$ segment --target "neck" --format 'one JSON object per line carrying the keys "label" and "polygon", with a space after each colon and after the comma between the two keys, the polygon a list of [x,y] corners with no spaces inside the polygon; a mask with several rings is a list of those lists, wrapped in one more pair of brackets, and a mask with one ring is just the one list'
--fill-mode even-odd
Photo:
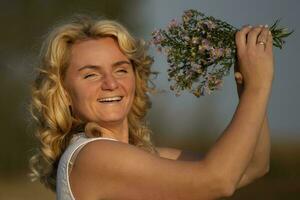
{"label": "neck", "polygon": [[110,123],[100,124],[100,130],[102,134],[102,137],[107,137],[112,138],[117,140],[128,144],[129,142],[129,130],[127,118],[120,123]]}

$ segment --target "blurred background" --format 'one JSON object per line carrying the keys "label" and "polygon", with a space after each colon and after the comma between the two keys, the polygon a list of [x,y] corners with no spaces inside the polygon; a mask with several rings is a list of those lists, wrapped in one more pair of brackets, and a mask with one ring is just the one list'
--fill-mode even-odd
{"label": "blurred background", "polygon": [[[0,125],[2,129],[0,143],[0,199],[42,199],[46,200],[55,199],[55,194],[45,188],[37,182],[31,183],[27,177],[28,169],[28,160],[36,146],[32,128],[30,124],[31,118],[28,112],[29,94],[29,85],[33,78],[33,70],[36,65],[37,57],[43,37],[56,22],[76,13],[90,13],[117,20],[122,23],[132,32],[134,36],[150,40],[152,31],[156,28],[165,28],[171,19],[175,18],[179,19],[184,10],[192,8],[226,21],[236,27],[240,27],[246,24],[256,25],[261,24],[272,24],[276,19],[281,18],[281,25],[296,31],[288,38],[283,50],[274,49],[275,61],[275,78],[268,108],[268,112],[272,143],[271,166],[270,172],[266,176],[239,190],[230,199],[300,199],[300,95],[299,91],[300,81],[298,77],[300,70],[298,59],[300,48],[299,30],[300,26],[299,17],[300,2],[295,0],[282,1],[278,0],[167,0],[140,1],[136,0],[92,0],[88,1],[80,0],[12,0],[8,1],[0,0],[0,22],[2,26],[0,34]],[[191,150],[203,153],[207,151],[229,123],[237,106],[238,100],[232,69],[230,75],[224,79],[224,88],[208,96],[197,98],[187,92],[177,98],[169,89],[169,83],[167,79],[167,60],[152,47],[148,50],[155,60],[153,70],[161,72],[154,81],[158,89],[165,91],[156,95],[150,95],[153,103],[148,116],[150,125],[154,132],[154,140],[157,146],[164,146]]]}

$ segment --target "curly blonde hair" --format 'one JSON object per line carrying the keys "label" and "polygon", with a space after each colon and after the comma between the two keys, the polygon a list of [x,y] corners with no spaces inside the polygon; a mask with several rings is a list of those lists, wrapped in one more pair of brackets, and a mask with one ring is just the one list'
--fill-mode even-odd
{"label": "curly blonde hair", "polygon": [[[146,54],[148,46],[144,40],[133,38],[125,28],[115,20],[102,19],[88,16],[77,15],[67,22],[56,26],[48,35],[41,48],[40,63],[37,69],[37,76],[31,87],[32,97],[29,108],[36,124],[36,130],[35,135],[39,142],[38,152],[30,159],[30,167],[32,180],[40,180],[42,184],[54,191],[56,186],[56,175],[58,163],[62,154],[69,144],[73,134],[83,131],[92,131],[97,130],[95,123],[84,122],[79,119],[74,118],[69,107],[70,98],[67,92],[63,86],[63,82],[68,64],[68,60],[71,46],[77,41],[88,39],[95,39],[105,37],[112,37],[116,39],[122,52],[131,60],[134,68],[136,83],[136,89],[133,103],[128,115],[129,131],[129,143],[149,152],[157,155],[158,153],[151,139],[152,133],[145,119],[146,113],[151,106],[151,102],[147,93],[156,91],[155,86],[150,78],[150,74],[158,74],[150,69],[153,62],[153,58]],[[153,84],[150,87],[149,83]]]}

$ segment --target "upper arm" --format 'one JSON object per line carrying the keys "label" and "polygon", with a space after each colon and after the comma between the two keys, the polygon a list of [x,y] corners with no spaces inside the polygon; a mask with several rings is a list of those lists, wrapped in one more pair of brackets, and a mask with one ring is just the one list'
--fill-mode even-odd
{"label": "upper arm", "polygon": [[220,196],[223,188],[218,178],[209,170],[205,166],[203,162],[199,161],[184,161],[165,159],[149,153],[135,146],[113,141],[98,140],[88,144],[79,152],[70,176],[71,187],[74,191],[75,197],[83,197],[87,195],[94,196],[95,198],[122,199],[142,199],[146,200],[159,199],[214,199]]}

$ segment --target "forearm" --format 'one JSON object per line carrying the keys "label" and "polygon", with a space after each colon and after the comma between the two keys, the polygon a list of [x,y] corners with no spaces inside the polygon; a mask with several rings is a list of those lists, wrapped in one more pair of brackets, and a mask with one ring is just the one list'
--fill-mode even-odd
{"label": "forearm", "polygon": [[263,170],[263,171],[269,167],[270,153],[270,134],[267,115],[265,115],[263,123],[259,137],[254,154],[252,159],[250,163],[250,165],[252,165],[258,168],[259,169]]}
{"label": "forearm", "polygon": [[214,146],[209,150],[204,159],[207,165],[214,171],[218,171],[219,175],[225,177],[226,180],[235,187],[238,183],[248,166],[252,158],[258,139],[266,111],[270,90],[252,90],[246,89],[243,93],[232,120]]}
{"label": "forearm", "polygon": [[243,187],[243,186],[247,185],[256,179],[262,176],[266,173],[267,173],[269,169],[270,155],[270,148],[271,150],[270,141],[270,134],[267,115],[265,115],[263,123],[259,137],[257,143],[253,156],[245,172],[242,177],[237,186],[237,188]]}

